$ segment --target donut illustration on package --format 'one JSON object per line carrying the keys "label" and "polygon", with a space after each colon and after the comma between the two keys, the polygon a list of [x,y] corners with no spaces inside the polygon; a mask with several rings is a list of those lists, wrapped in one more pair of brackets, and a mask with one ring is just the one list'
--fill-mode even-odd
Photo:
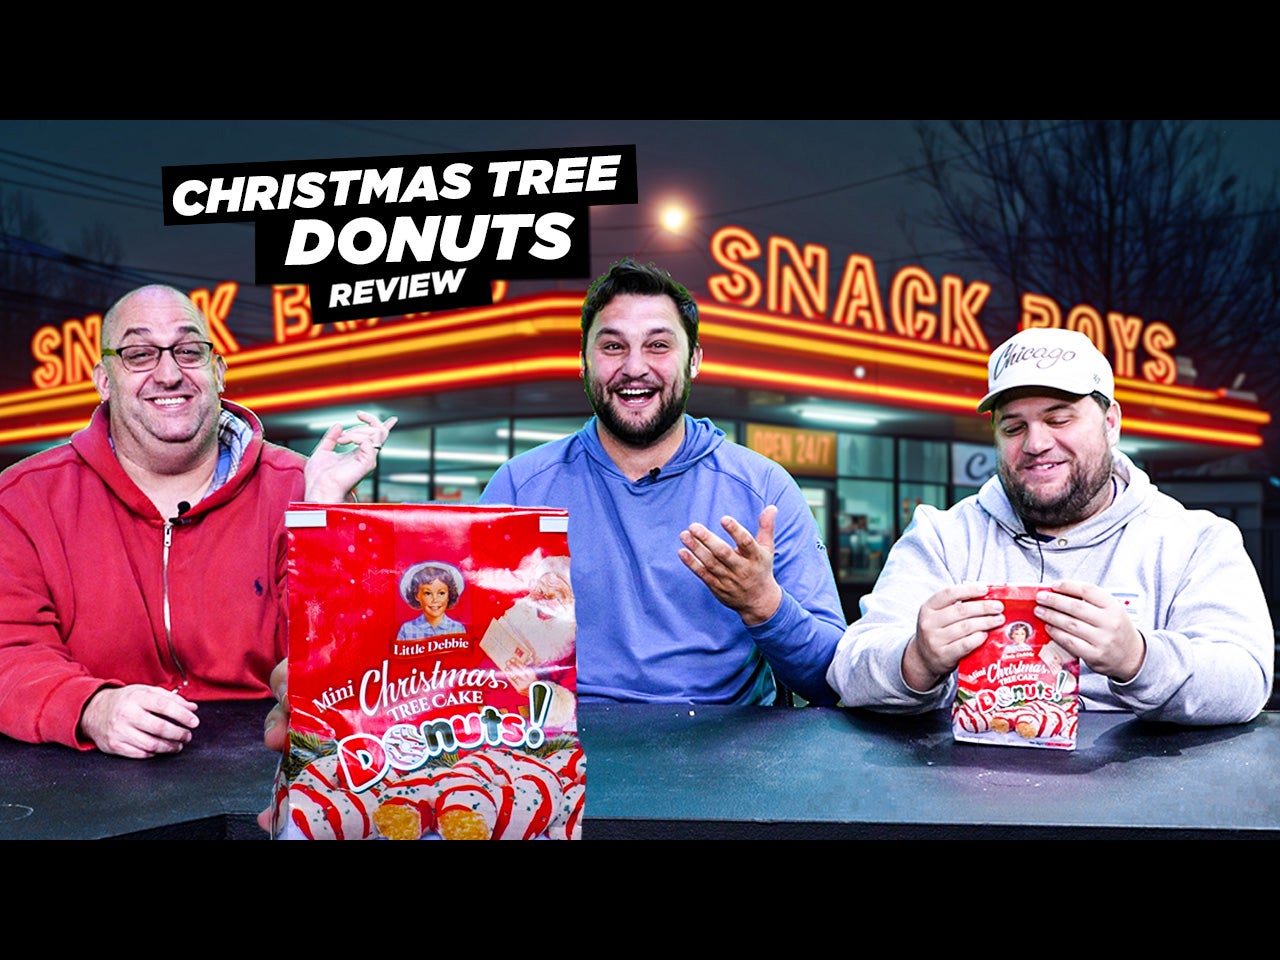
{"label": "donut illustration on package", "polygon": [[282,839],[579,839],[585,802],[585,758],[576,730],[576,625],[567,537],[568,514],[565,510],[471,505],[292,504],[288,515],[289,747],[276,776],[273,836]]}
{"label": "donut illustration on package", "polygon": [[958,741],[1008,746],[1038,747],[1074,750],[1077,738],[1079,662],[1048,637],[1043,624],[1034,614],[1036,594],[1047,589],[1044,585],[992,585],[985,598],[1002,600],[1006,622],[989,633],[983,645],[962,659],[957,667],[957,687],[952,709],[953,738]]}

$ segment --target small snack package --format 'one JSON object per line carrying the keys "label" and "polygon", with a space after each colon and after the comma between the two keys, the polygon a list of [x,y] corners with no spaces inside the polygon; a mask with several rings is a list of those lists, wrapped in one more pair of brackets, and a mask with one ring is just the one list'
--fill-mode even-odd
{"label": "small snack package", "polygon": [[1003,601],[1005,621],[1001,627],[991,631],[983,645],[962,659],[958,665],[956,694],[952,709],[953,736],[956,741],[1075,750],[1077,729],[1079,662],[1046,636],[1044,623],[1034,616],[1036,594],[1049,589],[1041,584],[992,585],[985,597]]}
{"label": "small snack package", "polygon": [[581,835],[585,793],[585,760],[576,731],[576,629],[565,510],[470,505],[292,504],[288,513],[289,749],[277,773],[273,837],[284,839],[578,839]]}

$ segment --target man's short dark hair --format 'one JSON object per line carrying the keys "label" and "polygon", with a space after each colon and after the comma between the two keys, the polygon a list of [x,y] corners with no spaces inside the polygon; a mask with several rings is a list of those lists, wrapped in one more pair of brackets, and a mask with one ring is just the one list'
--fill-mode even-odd
{"label": "man's short dark hair", "polygon": [[667,295],[674,301],[688,339],[691,354],[698,344],[698,308],[692,296],[684,286],[674,280],[669,273],[653,264],[641,264],[628,257],[613,263],[606,272],[592,283],[582,308],[582,350],[585,356],[588,350],[588,332],[595,317],[618,294]]}

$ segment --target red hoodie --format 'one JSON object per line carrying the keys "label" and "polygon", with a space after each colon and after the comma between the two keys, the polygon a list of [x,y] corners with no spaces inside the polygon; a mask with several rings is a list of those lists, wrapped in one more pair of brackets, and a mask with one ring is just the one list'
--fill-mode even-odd
{"label": "red hoodie", "polygon": [[[101,687],[142,683],[178,689],[192,701],[269,697],[269,672],[287,653],[285,590],[287,546],[283,515],[290,501],[303,499],[305,457],[263,441],[261,422],[249,410],[224,400],[223,407],[249,423],[254,433],[234,476],[175,522],[167,522],[121,467],[110,445],[106,404],[66,444],[31,457],[0,474],[0,733],[30,742],[57,742],[89,750],[94,745],[77,730],[83,707]],[[164,622],[167,588],[170,627]]]}

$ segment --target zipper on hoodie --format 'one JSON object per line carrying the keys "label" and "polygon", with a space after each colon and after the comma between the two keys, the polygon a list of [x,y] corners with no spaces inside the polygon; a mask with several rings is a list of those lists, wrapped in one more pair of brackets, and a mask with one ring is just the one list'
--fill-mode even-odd
{"label": "zipper on hoodie", "polygon": [[169,557],[174,527],[173,521],[166,519],[164,523],[164,536],[162,570],[163,600],[163,616],[167,647],[173,663],[181,678],[180,687],[185,686],[188,681],[186,672],[178,656],[173,642],[171,622],[170,597],[168,574]]}

